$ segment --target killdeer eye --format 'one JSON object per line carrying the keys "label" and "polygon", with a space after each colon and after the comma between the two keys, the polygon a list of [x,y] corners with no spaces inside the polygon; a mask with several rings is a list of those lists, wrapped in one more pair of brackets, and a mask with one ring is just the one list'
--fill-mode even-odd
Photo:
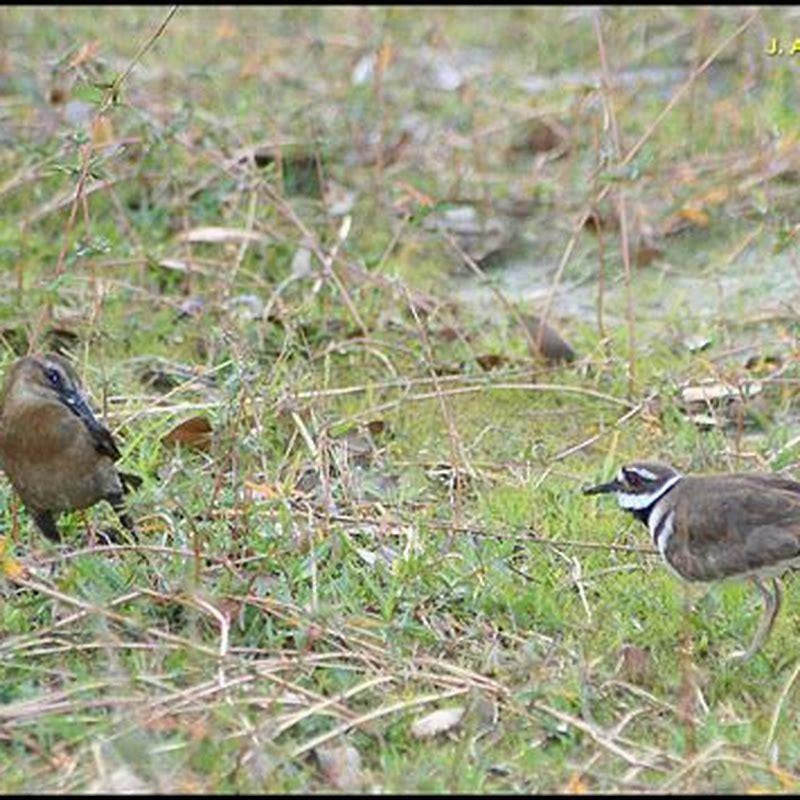
{"label": "killdeer eye", "polygon": [[624,474],[627,481],[629,485],[633,488],[641,488],[644,484],[644,480],[637,472],[630,470],[625,470]]}

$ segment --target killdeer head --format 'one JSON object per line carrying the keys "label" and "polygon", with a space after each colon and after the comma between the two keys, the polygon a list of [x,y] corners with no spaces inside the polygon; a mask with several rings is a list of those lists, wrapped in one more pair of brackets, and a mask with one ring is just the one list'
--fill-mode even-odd
{"label": "killdeer head", "polygon": [[[619,505],[648,526],[653,542],[672,571],[686,581],[710,581],[730,577],[748,577],[755,583],[765,602],[765,610],[752,643],[742,657],[750,658],[767,638],[780,605],[781,589],[776,577],[788,569],[800,565],[800,483],[777,475],[761,473],[684,476],[672,467],[654,462],[635,462],[620,469],[614,480],[584,490],[585,494],[615,493]],[[771,581],[772,592],[762,582],[766,577]]]}
{"label": "killdeer head", "polygon": [[584,494],[614,493],[620,507],[633,513],[642,521],[647,522],[648,513],[657,501],[673,487],[683,476],[671,466],[655,462],[636,462],[621,468],[614,480],[584,490]]}

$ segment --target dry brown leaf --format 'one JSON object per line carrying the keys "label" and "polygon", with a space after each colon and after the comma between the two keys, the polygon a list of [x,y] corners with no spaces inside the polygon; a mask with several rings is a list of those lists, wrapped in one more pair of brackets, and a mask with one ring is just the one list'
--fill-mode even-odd
{"label": "dry brown leaf", "polygon": [[711,190],[698,201],[696,205],[705,206],[713,206],[722,204],[729,199],[731,192],[727,187],[719,187]]}
{"label": "dry brown leaf", "polygon": [[531,314],[522,314],[521,318],[528,332],[528,348],[533,358],[541,358],[550,363],[573,362],[576,357],[575,351],[560,335],[553,327],[541,320],[538,316]]}
{"label": "dry brown leaf", "polygon": [[99,148],[108,144],[114,140],[114,133],[112,124],[108,116],[102,115],[93,118],[90,124],[90,129],[91,141],[94,148]]}
{"label": "dry brown leaf", "polygon": [[210,734],[210,730],[206,721],[198,718],[193,720],[187,725],[184,726],[183,730],[188,731],[189,736],[192,741],[198,742],[208,738]]}
{"label": "dry brown leaf", "polygon": [[646,267],[664,255],[664,250],[656,245],[642,242],[636,248],[634,254],[634,262],[637,267]]}
{"label": "dry brown leaf", "polygon": [[434,711],[414,721],[411,727],[411,734],[416,738],[430,737],[456,728],[462,720],[466,710],[464,706],[455,706]]}
{"label": "dry brown leaf", "polygon": [[700,208],[691,206],[687,206],[678,211],[678,216],[698,227],[707,227],[710,222],[710,218],[708,214]]}
{"label": "dry brown leaf", "polygon": [[374,419],[367,422],[366,426],[370,434],[374,436],[377,436],[383,433],[386,429],[386,424],[385,420],[381,419]]}
{"label": "dry brown leaf", "polygon": [[224,243],[263,242],[269,241],[269,237],[259,232],[215,226],[205,226],[182,232],[176,237],[179,242],[200,243]]}
{"label": "dry brown leaf", "polygon": [[275,499],[281,497],[282,495],[273,485],[248,481],[244,481],[245,490],[250,494],[251,497],[256,497],[262,499]]}
{"label": "dry brown leaf", "polygon": [[100,42],[99,40],[93,40],[83,45],[73,57],[68,64],[68,69],[73,69],[85,62],[93,59],[99,50]]}
{"label": "dry brown leaf", "polygon": [[315,754],[321,770],[326,780],[336,788],[342,791],[358,791],[363,787],[364,781],[361,765],[360,753],[351,745],[338,746],[321,747],[315,748]]}
{"label": "dry brown leaf", "polygon": [[564,794],[586,794],[589,790],[587,786],[579,774],[573,773],[570,777],[564,790]]}
{"label": "dry brown leaf", "polygon": [[376,56],[376,69],[380,75],[385,72],[391,62],[393,54],[393,49],[390,42],[385,41],[378,50]]}
{"label": "dry brown leaf", "polygon": [[619,673],[623,680],[633,684],[639,685],[648,681],[652,671],[652,658],[649,649],[626,644],[621,647],[618,668]]}
{"label": "dry brown leaf", "polygon": [[27,576],[27,569],[6,552],[7,540],[4,536],[0,540],[0,570],[5,577],[12,581]]}
{"label": "dry brown leaf", "polygon": [[587,217],[583,227],[593,233],[600,231],[614,231],[619,230],[620,226],[619,218],[615,211],[599,212],[595,209]]}
{"label": "dry brown leaf", "polygon": [[478,355],[475,360],[484,371],[490,371],[508,363],[508,359],[502,355],[490,353],[488,354]]}
{"label": "dry brown leaf", "polygon": [[195,416],[181,423],[174,428],[161,439],[162,443],[173,445],[179,444],[185,447],[206,451],[211,448],[211,436],[213,429],[207,417],[203,416]]}
{"label": "dry brown leaf", "polygon": [[533,154],[552,151],[558,148],[564,148],[567,140],[567,131],[565,127],[554,120],[535,119],[528,121],[509,147],[509,154],[514,155],[528,153]]}

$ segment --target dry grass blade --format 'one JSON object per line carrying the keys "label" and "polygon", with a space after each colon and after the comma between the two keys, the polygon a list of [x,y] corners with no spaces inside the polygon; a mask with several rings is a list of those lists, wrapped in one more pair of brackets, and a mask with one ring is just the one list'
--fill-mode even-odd
{"label": "dry grass blade", "polygon": [[643,767],[659,771],[667,771],[666,767],[660,766],[652,761],[637,756],[624,749],[595,726],[588,723],[583,720],[541,703],[535,703],[534,707],[551,716],[587,734],[603,748],[622,759],[632,766]]}

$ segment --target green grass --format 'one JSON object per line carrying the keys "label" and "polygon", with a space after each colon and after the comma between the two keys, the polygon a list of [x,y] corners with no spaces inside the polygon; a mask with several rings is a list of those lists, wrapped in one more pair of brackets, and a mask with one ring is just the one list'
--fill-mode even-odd
{"label": "green grass", "polygon": [[[580,215],[616,171],[601,97],[586,78],[599,70],[598,42],[589,9],[180,9],[132,71],[106,115],[122,148],[84,150],[106,84],[127,67],[167,13],[166,8],[0,10],[0,367],[67,328],[79,370],[121,442],[123,468],[145,478],[131,502],[141,533],[138,547],[115,551],[94,546],[91,534],[113,518],[107,508],[63,517],[64,545],[46,543],[0,482],[0,532],[29,577],[0,583],[0,788],[5,791],[313,792],[344,788],[321,765],[319,748],[347,744],[359,753],[361,789],[392,792],[797,791],[795,673],[798,586],[787,580],[784,607],[764,651],[748,665],[729,665],[724,656],[748,641],[758,620],[757,594],[742,583],[722,584],[691,598],[651,552],[646,530],[607,502],[582,497],[581,485],[608,477],[624,460],[653,456],[688,470],[793,469],[797,462],[794,208],[792,63],[764,57],[762,35],[791,27],[785,11],[765,9],[662,121],[601,207],[613,215],[616,186],[624,188],[631,241],[652,236],[664,255],[631,274],[635,319],[628,321],[619,231],[603,229],[604,333],[596,315],[602,241],[583,231],[564,271],[555,316],[581,358],[573,367],[532,364],[525,338],[503,304],[468,304],[458,288],[481,282],[458,272],[450,245],[426,224],[425,194],[440,208],[471,205],[496,217],[517,200],[533,204],[511,224],[530,263],[519,292],[548,287]],[[646,131],[693,66],[742,24],[745,9],[604,9],[603,35],[612,73],[684,69],[683,78],[614,89],[623,153]],[[716,408],[717,428],[696,425],[681,404],[681,387],[707,379],[734,383],[755,377],[744,363],[754,353],[784,357],[779,377],[741,410]],[[552,115],[568,128],[570,146],[562,158],[509,157],[507,148],[527,118]],[[176,449],[161,441],[177,424],[200,413],[214,426],[211,450]],[[297,247],[308,232],[324,255],[338,248],[335,273],[292,274]],[[433,710],[464,706],[461,723],[429,739],[415,738],[411,725]],[[260,234],[258,240],[187,243],[180,234],[210,226]],[[352,81],[358,60],[383,46],[388,67],[380,80]],[[233,157],[247,147],[278,142],[282,161],[256,165]],[[524,301],[509,290],[502,255],[487,276],[513,301],[540,312],[545,294]],[[704,210],[709,221],[668,236],[666,221],[686,207]],[[354,193],[349,236],[337,245],[343,217],[327,212],[340,190]],[[435,87],[437,67],[462,71],[455,91]],[[406,130],[411,142],[376,166],[376,140],[391,148]],[[622,663],[626,645],[646,653],[640,674]],[[552,77],[539,94],[523,88],[533,75]],[[51,102],[53,86],[89,106]],[[487,373],[477,360],[488,354],[506,359]],[[629,382],[630,327],[635,331],[634,382]],[[72,199],[86,166],[85,204]],[[693,353],[686,342],[708,336],[710,347]],[[317,159],[330,196],[319,198]],[[77,55],[97,38],[95,54]]]}

